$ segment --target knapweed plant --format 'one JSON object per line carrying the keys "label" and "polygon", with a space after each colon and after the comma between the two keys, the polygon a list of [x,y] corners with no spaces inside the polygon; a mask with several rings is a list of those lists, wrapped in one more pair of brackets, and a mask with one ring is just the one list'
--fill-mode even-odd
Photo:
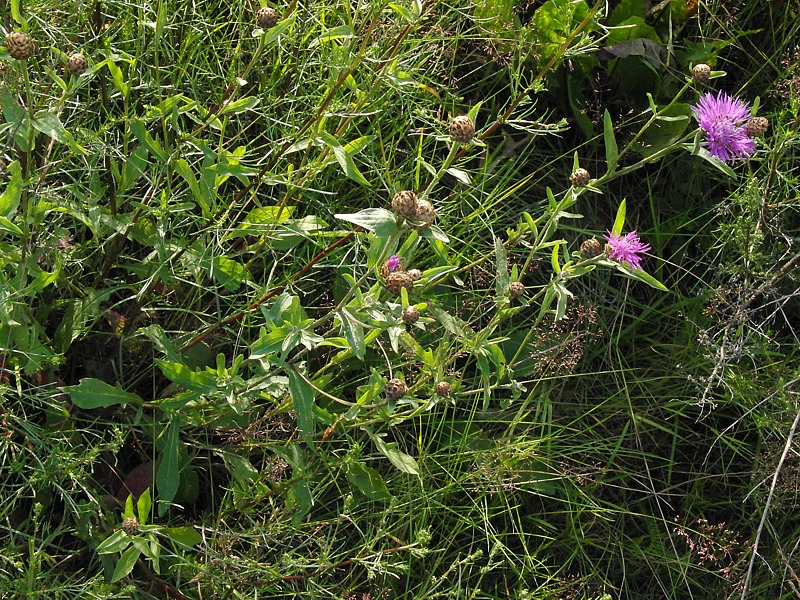
{"label": "knapweed plant", "polygon": [[[295,3],[96,0],[88,4],[13,0],[1,7],[0,140],[0,520],[5,536],[0,596],[64,598],[645,598],[654,588],[675,599],[753,589],[778,597],[786,587],[771,574],[790,571],[791,518],[767,543],[764,524],[729,508],[755,502],[759,516],[791,507],[791,486],[778,484],[793,445],[774,441],[794,426],[774,414],[794,408],[796,354],[785,342],[794,335],[796,207],[791,163],[797,128],[797,97],[757,88],[737,54],[761,22],[732,33],[718,3],[593,3],[582,0],[443,2]],[[780,65],[781,90],[792,82],[790,34],[771,40],[771,59],[750,64]]]}

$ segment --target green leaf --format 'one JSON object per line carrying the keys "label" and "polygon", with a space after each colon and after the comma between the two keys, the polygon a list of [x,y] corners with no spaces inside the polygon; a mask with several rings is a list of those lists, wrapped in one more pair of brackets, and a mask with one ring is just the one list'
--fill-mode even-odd
{"label": "green leaf", "polygon": [[340,39],[349,39],[355,36],[354,35],[352,28],[346,25],[341,25],[328,30],[316,39],[309,45],[309,49],[324,43]]}
{"label": "green leaf", "polygon": [[11,217],[16,211],[19,205],[23,188],[23,177],[20,162],[16,160],[7,165],[7,171],[10,175],[7,186],[0,197],[0,214],[4,217]]}
{"label": "green leaf", "polygon": [[125,81],[125,77],[117,64],[110,58],[104,62],[105,66],[108,68],[115,86],[120,92],[124,98],[127,98],[129,91],[129,86]]}
{"label": "green leaf", "polygon": [[148,524],[151,505],[151,498],[150,489],[148,486],[141,494],[137,502],[137,506],[138,520],[141,525]]}
{"label": "green leaf", "polygon": [[604,139],[606,159],[609,173],[614,171],[618,162],[618,147],[615,138],[613,125],[609,111],[606,109],[604,113]]}
{"label": "green leaf", "polygon": [[297,416],[298,425],[304,440],[309,446],[313,448],[313,442],[312,438],[314,431],[313,409],[314,405],[314,391],[293,365],[287,371],[289,382],[289,389]]}
{"label": "green leaf", "polygon": [[118,581],[124,577],[131,573],[137,561],[141,554],[140,550],[132,546],[122,554],[114,570],[111,580],[112,583]]}
{"label": "green leaf", "polygon": [[61,388],[70,395],[73,403],[80,408],[89,409],[112,406],[120,404],[124,406],[128,403],[141,403],[142,399],[137,395],[112,386],[100,380],[92,378],[82,378],[77,386],[66,386]]}
{"label": "green leaf", "polygon": [[248,96],[234,101],[224,105],[218,115],[235,114],[255,108],[260,103],[260,98],[252,96]]}
{"label": "green leaf", "polygon": [[64,127],[61,123],[57,115],[47,111],[39,111],[33,117],[32,124],[34,128],[59,142],[67,144],[73,142],[72,136]]}
{"label": "green leaf", "polygon": [[130,536],[124,531],[120,529],[110,535],[98,546],[96,550],[98,554],[108,554],[122,552],[130,543]]}
{"label": "green leaf", "polygon": [[335,218],[356,224],[374,233],[380,237],[389,237],[399,231],[397,224],[395,215],[387,209],[381,208],[368,208],[352,214],[334,214]]}
{"label": "green leaf", "polygon": [[28,23],[26,19],[22,16],[20,9],[20,0],[11,0],[11,14],[13,19],[20,25],[22,29],[27,31],[28,27]]}
{"label": "green leaf", "polygon": [[31,138],[30,140],[31,126],[27,112],[6,89],[0,89],[0,103],[5,120],[12,126],[12,132],[14,141],[23,151],[27,152],[32,149]]}
{"label": "green leaf", "polygon": [[351,351],[358,359],[363,360],[365,356],[365,344],[364,329],[363,325],[347,308],[343,308],[341,312],[342,316],[341,320],[342,324],[343,335],[347,340]]}
{"label": "green leaf", "polygon": [[23,231],[19,227],[4,216],[0,216],[0,232],[5,232],[10,234],[16,237],[23,237]]}
{"label": "green leaf", "polygon": [[164,376],[174,383],[192,391],[202,394],[210,394],[216,392],[218,388],[215,375],[206,371],[195,371],[183,364],[175,362],[171,362],[160,359],[156,359],[156,363]]}
{"label": "green leaf", "polygon": [[376,470],[356,462],[348,463],[346,473],[348,481],[359,491],[372,500],[379,501],[386,501],[391,500],[392,496],[380,475]]}
{"label": "green leaf", "polygon": [[178,490],[180,482],[179,465],[179,447],[181,443],[179,438],[180,428],[180,421],[179,417],[173,417],[170,422],[167,439],[156,475],[156,486],[158,491],[159,509],[159,515],[165,514],[168,509]]}
{"label": "green leaf", "polygon": [[402,472],[414,475],[419,475],[419,468],[415,459],[409,455],[404,453],[397,448],[397,443],[393,442],[387,443],[382,440],[380,436],[373,433],[369,430],[365,428],[379,451],[386,456],[393,465]]}
{"label": "green leaf", "polygon": [[619,271],[628,277],[642,282],[660,291],[669,291],[668,288],[654,277],[641,269],[632,269],[622,264],[618,263],[615,265]]}
{"label": "green leaf", "polygon": [[202,535],[192,527],[188,526],[181,527],[163,528],[161,533],[177,544],[186,548],[190,548],[201,543],[203,539]]}
{"label": "green leaf", "polygon": [[621,235],[622,230],[624,226],[626,215],[626,201],[627,200],[623,199],[618,208],[613,226],[611,232],[615,235]]}
{"label": "green leaf", "polygon": [[337,161],[342,169],[349,178],[366,187],[370,187],[369,183],[360,172],[356,166],[352,158],[352,154],[344,147],[331,135],[326,132],[320,132],[317,137],[332,150]]}
{"label": "green leaf", "polygon": [[128,123],[131,133],[136,137],[138,141],[145,145],[151,153],[166,162],[167,158],[166,154],[162,147],[160,142],[154,138],[150,134],[147,130],[143,122],[137,120],[133,120]]}
{"label": "green leaf", "polygon": [[186,181],[195,200],[201,208],[205,217],[210,216],[210,207],[206,196],[202,193],[196,177],[185,159],[180,158],[173,161],[172,165],[176,172]]}

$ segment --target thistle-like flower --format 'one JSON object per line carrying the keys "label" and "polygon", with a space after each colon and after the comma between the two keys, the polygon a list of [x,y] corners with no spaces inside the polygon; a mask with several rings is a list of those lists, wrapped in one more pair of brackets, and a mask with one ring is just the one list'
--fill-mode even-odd
{"label": "thistle-like flower", "polygon": [[633,231],[623,236],[609,231],[604,237],[607,242],[606,251],[610,259],[618,262],[627,264],[634,270],[640,269],[641,257],[639,254],[650,250],[651,246],[641,242],[637,233]]}
{"label": "thistle-like flower", "polygon": [[386,263],[389,273],[397,271],[401,269],[401,260],[396,254],[392,254],[389,258]]}
{"label": "thistle-like flower", "polygon": [[749,104],[720,91],[716,96],[710,93],[703,94],[696,105],[692,107],[699,125],[705,136],[703,144],[708,150],[710,155],[718,158],[726,163],[731,163],[740,158],[749,158],[755,150],[756,142],[746,133],[746,121],[750,118]]}

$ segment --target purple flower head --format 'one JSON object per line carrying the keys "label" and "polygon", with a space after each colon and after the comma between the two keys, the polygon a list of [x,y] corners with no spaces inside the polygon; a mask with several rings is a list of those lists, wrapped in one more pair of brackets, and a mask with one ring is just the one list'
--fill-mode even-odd
{"label": "purple flower head", "polygon": [[633,231],[623,236],[609,232],[604,237],[608,244],[608,252],[609,258],[618,262],[628,264],[633,270],[640,269],[641,256],[638,255],[651,249],[650,245],[642,243],[639,238],[637,233]]}
{"label": "purple flower head", "polygon": [[756,145],[755,140],[749,137],[746,132],[746,122],[750,117],[749,104],[720,91],[716,96],[710,93],[703,94],[696,105],[692,107],[699,125],[705,136],[703,144],[708,150],[710,155],[718,158],[726,163],[731,163],[740,158],[749,158],[754,152]]}
{"label": "purple flower head", "polygon": [[389,272],[393,272],[397,271],[401,269],[401,262],[399,257],[395,253],[389,257],[386,263],[387,269],[388,267]]}

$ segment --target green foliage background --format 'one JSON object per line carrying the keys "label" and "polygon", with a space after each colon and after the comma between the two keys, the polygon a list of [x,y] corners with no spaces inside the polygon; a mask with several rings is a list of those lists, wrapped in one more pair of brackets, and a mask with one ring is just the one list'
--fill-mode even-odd
{"label": "green foliage background", "polygon": [[[614,1],[326,2],[279,4],[277,25],[261,30],[253,3],[12,0],[0,7],[4,32],[26,31],[38,45],[34,57],[17,61],[0,49],[0,490],[0,596],[14,598],[580,598],[795,597],[798,583],[797,534],[798,229],[796,159],[800,114],[796,3]],[[726,166],[704,153],[691,109],[700,93],[719,90],[738,95],[771,124],[753,159]],[[651,247],[641,272],[580,251],[585,239],[635,229]],[[426,230],[391,213],[391,198],[410,189],[436,206],[436,223]],[[421,275],[411,288],[390,294],[381,268],[392,253]],[[447,128],[456,115],[470,115],[478,130],[472,143],[457,144]],[[89,58],[89,70],[76,76],[65,65],[74,51]],[[707,84],[692,81],[690,68],[703,61],[715,71]],[[580,166],[593,175],[588,186],[571,186],[569,175]],[[393,378],[408,386],[398,398],[386,393]],[[411,325],[401,315],[410,304],[423,316]],[[526,286],[520,299],[508,292],[512,281]]]}

